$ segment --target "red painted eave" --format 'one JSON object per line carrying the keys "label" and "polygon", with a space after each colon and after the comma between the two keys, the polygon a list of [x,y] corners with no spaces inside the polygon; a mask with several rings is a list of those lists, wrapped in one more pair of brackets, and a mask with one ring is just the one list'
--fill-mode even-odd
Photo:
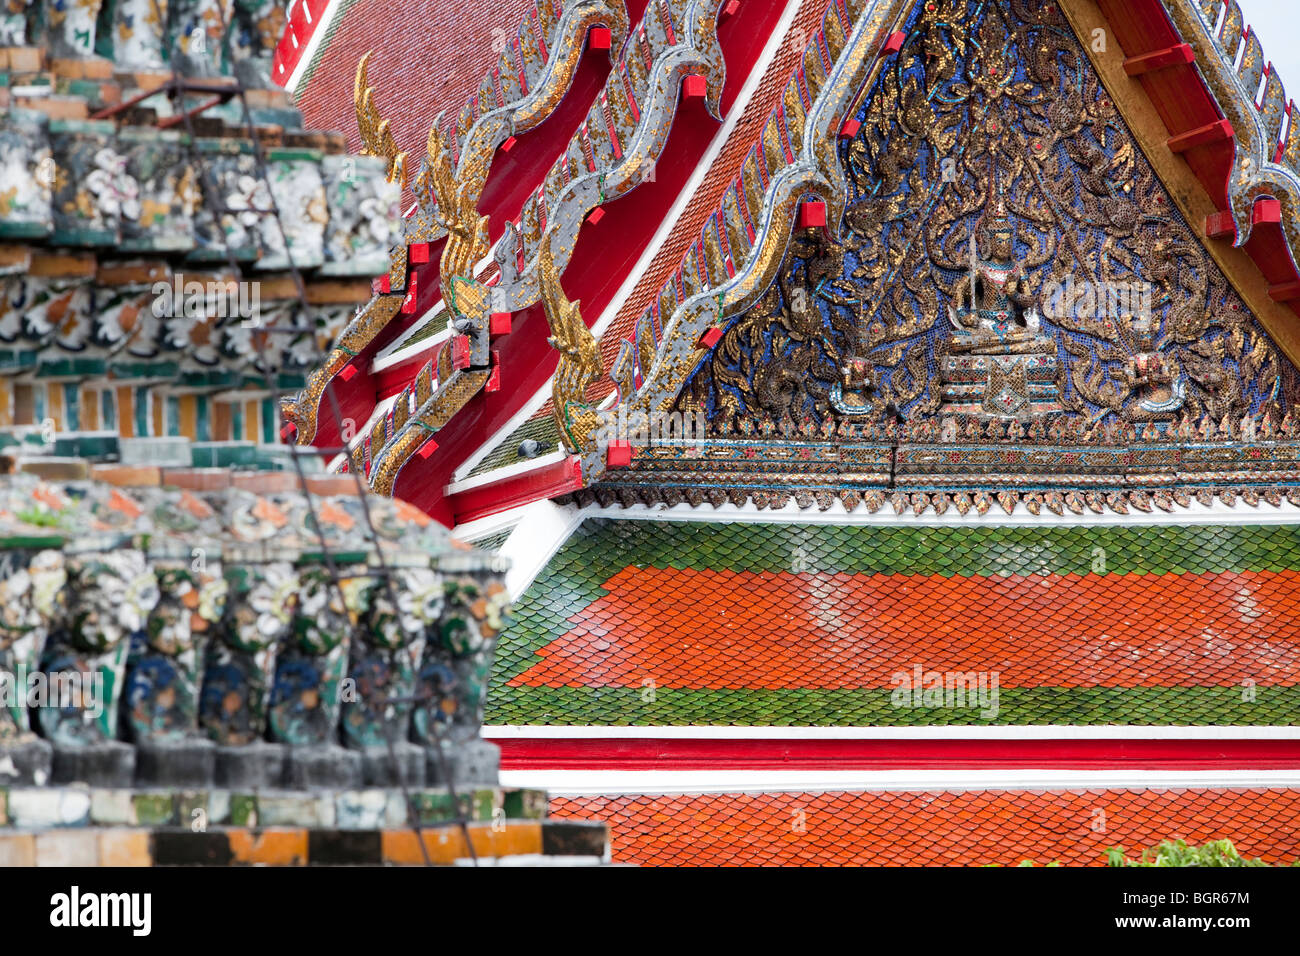
{"label": "red painted eave", "polygon": [[454,516],[455,525],[500,513],[525,504],[578,490],[582,487],[581,460],[576,456],[569,456],[560,461],[505,478],[448,495],[446,500]]}
{"label": "red painted eave", "polygon": [[[582,302],[584,318],[593,324],[612,299],[708,149],[718,126],[699,99],[682,99],[654,178],[603,207],[606,214],[599,223],[584,225],[562,284],[569,299]],[[557,355],[546,343],[548,332],[543,308],[538,304],[514,314],[513,331],[498,340],[502,372],[501,390],[477,395],[439,432],[439,450],[427,460],[402,470],[397,479],[395,495],[411,502],[446,524],[455,518],[442,495],[456,468],[506,424],[545,383],[556,367]],[[726,64],[727,80],[722,99],[722,113],[727,114],[781,16],[781,5],[746,4],[719,24],[718,33]],[[518,146],[509,153],[512,158],[520,154]]]}
{"label": "red painted eave", "polygon": [[[1229,209],[1229,182],[1235,156],[1236,141],[1228,123],[1226,136],[1210,134],[1226,120],[1195,66],[1173,52],[1183,43],[1159,0],[1098,0],[1099,8],[1108,21],[1126,57],[1126,68],[1135,75],[1168,131],[1171,145],[1188,165],[1220,214]],[[1252,238],[1242,247],[1261,270],[1263,281],[1273,288],[1285,288],[1300,280],[1292,252],[1275,214],[1276,199],[1260,199],[1252,211]],[[1145,58],[1164,58],[1159,68],[1137,69]],[[1289,300],[1288,306],[1300,316],[1300,298]],[[1215,220],[1230,222],[1230,217],[1219,215]],[[1222,237],[1231,240],[1236,229]]]}
{"label": "red painted eave", "polygon": [[994,769],[1149,770],[1300,770],[1300,739],[1077,739],[942,739],[708,739],[648,738],[493,738],[501,748],[501,770],[543,770],[658,771],[719,770],[779,771],[786,770],[850,771]]}
{"label": "red painted eave", "polygon": [[284,33],[278,43],[272,59],[272,81],[283,87],[287,83],[305,53],[309,40],[317,29],[322,27],[322,19],[330,0],[297,0],[289,14]]}

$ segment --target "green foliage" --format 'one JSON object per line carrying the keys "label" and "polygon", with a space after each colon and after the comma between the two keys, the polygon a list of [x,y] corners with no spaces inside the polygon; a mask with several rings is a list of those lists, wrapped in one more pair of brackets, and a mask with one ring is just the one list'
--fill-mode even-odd
{"label": "green foliage", "polygon": [[[1114,867],[1267,867],[1271,865],[1258,858],[1251,859],[1240,856],[1231,840],[1225,839],[1209,842],[1199,847],[1188,846],[1184,840],[1164,840],[1159,845],[1144,850],[1138,860],[1126,857],[1123,847],[1106,848],[1108,866]],[[1015,867],[1035,867],[1041,865],[1029,859],[1023,859]],[[1062,867],[1060,862],[1042,864],[1047,867]],[[1001,867],[1000,863],[989,863],[985,867]],[[1300,859],[1296,859],[1290,866],[1300,866]]]}
{"label": "green foliage", "polygon": [[[1025,859],[1014,865],[1018,868],[1025,867],[1035,867],[1039,865],[1033,860]],[[1043,865],[1048,868],[1058,868],[1063,865],[1058,861],[1048,863]],[[999,867],[1003,864],[994,863],[984,865],[987,867]]]}
{"label": "green foliage", "polygon": [[1107,848],[1108,865],[1112,867],[1263,867],[1271,865],[1258,858],[1252,859],[1241,857],[1230,839],[1223,839],[1209,842],[1199,847],[1188,846],[1184,840],[1164,840],[1157,846],[1143,850],[1140,858],[1135,860],[1127,858],[1122,847]]}

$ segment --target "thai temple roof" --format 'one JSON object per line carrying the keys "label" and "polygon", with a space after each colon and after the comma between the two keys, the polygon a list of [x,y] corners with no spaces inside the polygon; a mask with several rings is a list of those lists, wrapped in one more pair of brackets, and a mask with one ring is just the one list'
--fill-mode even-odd
{"label": "thai temple roof", "polygon": [[[613,520],[593,517],[569,538],[516,608],[516,622],[500,646],[487,717],[493,723],[531,725],[757,725],[794,726],[1295,724],[1300,691],[1299,534],[1294,524],[1010,527],[858,526]],[[898,674],[912,681],[914,661],[928,672],[1000,673],[997,711],[897,707]],[[1258,696],[1242,700],[1242,681],[1259,680]]]}
{"label": "thai temple roof", "polygon": [[[236,0],[236,28],[187,47],[207,0],[174,1],[168,24],[141,41],[114,40],[138,0],[105,2],[89,47],[73,51],[36,10],[11,15],[4,174],[37,200],[0,221],[0,435],[14,464],[98,516],[179,513],[204,494],[214,534],[237,545],[242,514],[275,506],[298,534],[284,545],[308,554],[327,499],[362,569],[371,519],[422,529],[393,544],[453,582],[443,613],[488,638],[468,650],[453,641],[405,675],[422,689],[459,682],[449,725],[474,779],[499,746],[506,784],[550,791],[554,818],[605,820],[614,861],[637,865],[1104,862],[1106,847],[1233,838],[1245,854],[1281,862],[1300,856],[1293,823],[1300,766],[1300,115],[1236,0]],[[149,325],[154,280],[258,279],[276,326],[176,315]],[[288,242],[266,232],[256,182],[263,169]],[[269,740],[306,740],[306,718],[267,715]],[[435,747],[441,725],[422,704],[407,742]],[[3,516],[16,537],[40,532],[18,506]],[[213,170],[226,211],[198,212]],[[392,626],[377,591],[357,615]],[[363,654],[397,653],[381,637],[357,638]]]}

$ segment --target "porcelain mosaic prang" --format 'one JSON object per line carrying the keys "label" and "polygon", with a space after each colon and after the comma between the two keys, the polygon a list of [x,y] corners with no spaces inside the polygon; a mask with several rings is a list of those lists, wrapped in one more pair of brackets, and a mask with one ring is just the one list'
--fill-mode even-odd
{"label": "porcelain mosaic prang", "polygon": [[325,263],[320,270],[321,275],[377,275],[388,271],[391,264],[391,247],[401,236],[401,183],[388,181],[385,173],[386,161],[381,157],[337,155],[326,155],[322,161],[322,171],[328,202],[329,216],[325,234]]}
{"label": "porcelain mosaic prang", "polygon": [[111,29],[99,46],[99,52],[113,60],[117,69],[122,72],[163,72],[169,69],[164,50],[168,0],[103,0]]}
{"label": "porcelain mosaic prang", "polygon": [[50,241],[57,245],[88,246],[113,246],[119,241],[119,222],[125,214],[138,218],[140,205],[139,184],[127,173],[127,158],[116,149],[113,124],[105,121],[53,120],[49,123],[51,144],[56,168],[52,198],[54,230]]}
{"label": "porcelain mosaic prang", "polygon": [[50,147],[48,117],[42,112],[12,107],[6,115],[4,124],[0,124],[0,239],[33,239],[47,237],[53,228],[51,204],[52,188],[56,179],[56,168]]}
{"label": "porcelain mosaic prang", "polygon": [[81,58],[91,56],[96,48],[96,31],[102,0],[55,0],[44,4],[44,11],[50,56],[54,58]]}
{"label": "porcelain mosaic prang", "polygon": [[271,191],[280,214],[278,226],[274,217],[262,217],[259,231],[263,253],[256,267],[262,270],[285,270],[292,265],[299,269],[316,268],[324,263],[324,233],[329,211],[320,165],[320,151],[284,149],[268,151],[267,173]]}

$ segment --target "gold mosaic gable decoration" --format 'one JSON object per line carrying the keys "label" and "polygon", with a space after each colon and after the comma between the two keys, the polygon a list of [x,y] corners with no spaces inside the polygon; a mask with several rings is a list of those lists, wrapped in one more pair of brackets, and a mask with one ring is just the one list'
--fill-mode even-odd
{"label": "gold mosaic gable decoration", "polygon": [[728,324],[723,340],[701,363],[672,410],[700,406],[726,432],[744,420],[889,423],[937,418],[965,430],[969,420],[1040,422],[1042,435],[1060,417],[1084,427],[1207,420],[1280,419],[1296,395],[1297,376],[1184,221],[1137,145],[1060,11],[1023,0],[998,5],[945,0],[917,4],[905,22],[903,48],[876,80],[856,118],[861,129],[840,148],[849,186],[843,230],[838,239],[819,229],[799,232],[760,304]]}
{"label": "gold mosaic gable decoration", "polygon": [[586,401],[586,389],[603,374],[604,370],[596,340],[583,319],[578,303],[569,301],[563,289],[548,246],[544,244],[540,255],[541,295],[550,331],[548,343],[560,353],[559,363],[552,380],[552,399],[553,415],[567,448],[573,453],[584,447],[598,423],[596,412]]}
{"label": "gold mosaic gable decoration", "polygon": [[407,154],[399,149],[393,136],[389,120],[383,118],[374,102],[374,89],[368,85],[367,70],[373,51],[369,51],[359,60],[354,85],[354,105],[358,128],[363,145],[362,154],[381,157],[388,162],[387,177],[390,182],[399,182],[405,187],[409,177],[407,166]]}

